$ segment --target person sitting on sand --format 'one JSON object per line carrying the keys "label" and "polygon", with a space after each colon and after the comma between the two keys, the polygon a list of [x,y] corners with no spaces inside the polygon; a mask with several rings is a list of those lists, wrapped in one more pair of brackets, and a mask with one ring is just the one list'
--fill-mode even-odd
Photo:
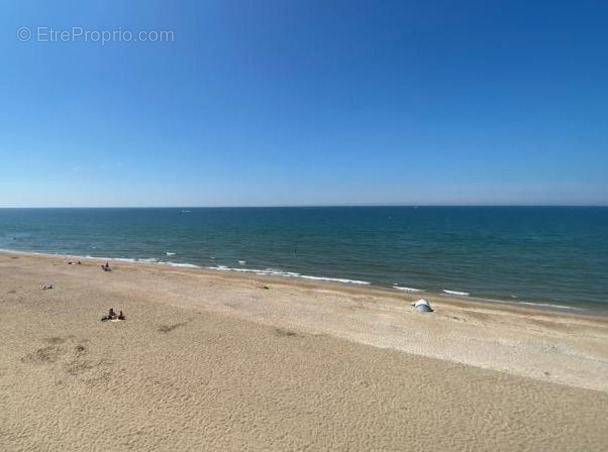
{"label": "person sitting on sand", "polygon": [[126,320],[126,317],[121,309],[120,313],[117,315],[113,309],[114,308],[110,308],[108,314],[101,319],[102,322],[111,321],[119,321]]}
{"label": "person sitting on sand", "polygon": [[114,312],[113,308],[110,308],[108,313],[109,314],[101,318],[102,321],[115,320],[117,317],[116,313]]}

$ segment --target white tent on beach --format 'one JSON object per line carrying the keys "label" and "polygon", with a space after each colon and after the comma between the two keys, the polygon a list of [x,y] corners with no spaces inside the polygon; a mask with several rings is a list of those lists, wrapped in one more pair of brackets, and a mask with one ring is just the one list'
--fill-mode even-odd
{"label": "white tent on beach", "polygon": [[428,301],[424,299],[421,299],[411,304],[418,312],[433,312],[433,310],[430,305]]}

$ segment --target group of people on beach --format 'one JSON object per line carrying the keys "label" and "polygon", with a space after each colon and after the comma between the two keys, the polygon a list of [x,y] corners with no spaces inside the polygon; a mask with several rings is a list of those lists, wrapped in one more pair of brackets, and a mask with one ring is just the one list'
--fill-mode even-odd
{"label": "group of people on beach", "polygon": [[111,269],[108,262],[105,262],[107,263],[101,265],[102,270],[105,272],[110,272],[111,270]]}
{"label": "group of people on beach", "polygon": [[107,316],[102,317],[101,321],[122,320],[126,320],[126,318],[122,310],[121,311],[120,310],[118,316],[113,309],[114,308],[110,308]]}

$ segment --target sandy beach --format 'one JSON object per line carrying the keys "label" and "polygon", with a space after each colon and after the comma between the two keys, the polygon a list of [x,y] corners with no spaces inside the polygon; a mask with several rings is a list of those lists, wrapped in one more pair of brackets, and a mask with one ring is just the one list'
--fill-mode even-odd
{"label": "sandy beach", "polygon": [[[0,253],[0,400],[0,450],[99,451],[147,450],[170,451],[395,451],[418,450],[449,451],[601,451],[608,446],[608,318],[438,296],[430,297],[435,313],[416,314],[409,304],[420,296],[385,289],[332,284],[195,269],[112,262],[113,272],[102,272],[99,260],[52,256]],[[109,308],[126,311],[127,321],[114,323],[99,321]],[[80,259],[83,265],[67,264]]]}

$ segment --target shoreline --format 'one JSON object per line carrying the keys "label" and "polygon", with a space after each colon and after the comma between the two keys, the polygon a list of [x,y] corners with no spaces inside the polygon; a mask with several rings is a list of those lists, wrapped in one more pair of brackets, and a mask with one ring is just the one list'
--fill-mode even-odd
{"label": "shoreline", "polygon": [[[387,348],[535,378],[546,379],[543,373],[548,372],[552,381],[608,392],[608,382],[599,373],[593,361],[600,362],[608,373],[608,348],[596,339],[604,336],[608,344],[608,317],[520,304],[426,294],[435,311],[431,316],[417,315],[410,305],[421,296],[376,286],[363,286],[214,270],[199,268],[165,266],[147,262],[114,261],[114,270],[108,280],[119,284],[115,290],[134,290],[134,279],[150,285],[150,295],[159,290],[165,294],[167,303],[189,309],[214,311],[237,316],[259,323],[270,324],[280,328],[289,323],[315,334],[325,334],[380,348]],[[66,270],[77,267],[67,264],[66,259],[82,260],[84,269],[97,268],[105,259],[60,255],[0,252],[9,259],[22,258],[33,263],[48,262],[55,268]],[[569,370],[560,376],[540,368],[544,366],[552,367],[554,356],[544,356],[543,347],[551,352],[554,340],[563,342],[563,348],[576,359],[569,364]],[[591,331],[579,352],[574,352],[574,341],[581,333],[570,336],[578,329]],[[589,371],[595,377],[592,383],[580,377],[578,366],[589,358]],[[522,344],[536,355],[536,364],[520,356]],[[251,304],[251,300],[262,301],[258,290],[270,286],[274,289],[261,304]],[[199,291],[208,286],[214,289],[205,296],[213,298],[201,304]],[[424,340],[412,341],[400,333],[408,330]],[[501,359],[495,359],[496,339],[500,342]],[[435,341],[434,335],[442,339],[428,348],[423,342],[427,340]],[[466,348],[473,346],[464,338],[477,343],[475,352],[471,354]]]}
{"label": "shoreline", "polygon": [[364,289],[384,291],[393,295],[399,294],[424,298],[477,303],[492,304],[535,309],[537,310],[585,316],[595,316],[608,317],[608,307],[604,308],[597,303],[583,302],[584,307],[570,305],[552,301],[528,301],[524,299],[508,299],[481,297],[445,289],[440,292],[409,288],[400,286],[379,285],[371,282],[300,274],[289,272],[220,266],[212,267],[193,264],[158,260],[153,258],[124,258],[100,257],[85,255],[66,254],[0,249],[0,254],[66,258],[80,260],[90,260],[102,263],[107,261],[128,264],[169,268],[188,269],[194,271],[199,271],[206,274],[221,273],[245,277],[257,277],[284,280],[292,280],[297,282],[307,282],[344,288],[353,287]]}

